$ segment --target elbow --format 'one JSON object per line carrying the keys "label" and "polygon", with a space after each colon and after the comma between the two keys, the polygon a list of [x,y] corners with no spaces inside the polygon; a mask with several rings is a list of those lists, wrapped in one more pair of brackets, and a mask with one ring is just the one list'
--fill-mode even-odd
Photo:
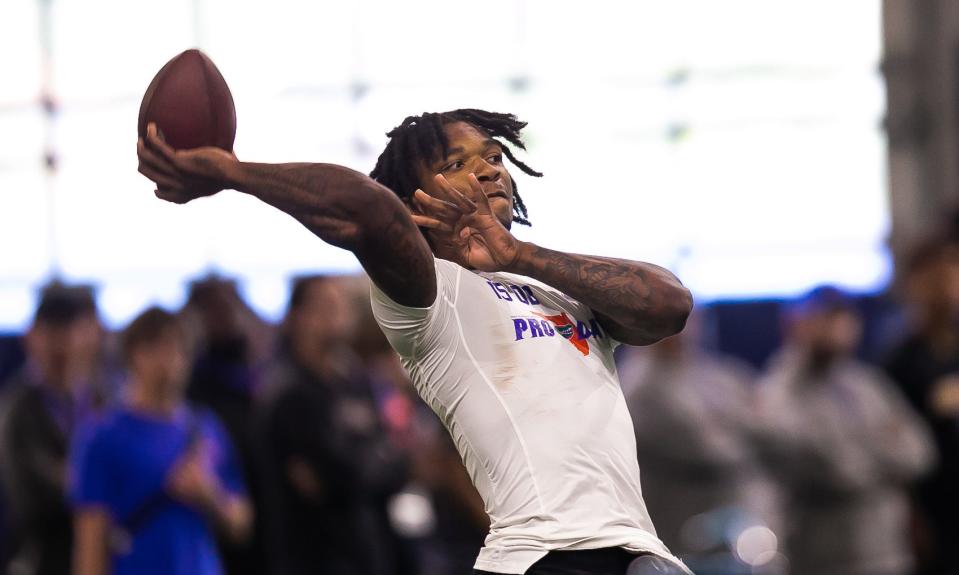
{"label": "elbow", "polygon": [[659,308],[654,328],[650,330],[648,343],[655,343],[661,340],[682,333],[693,308],[693,300],[691,292],[680,284],[675,289],[671,290]]}
{"label": "elbow", "polygon": [[654,314],[647,309],[637,314],[632,324],[623,324],[626,328],[613,335],[620,341],[630,345],[644,346],[654,344],[666,338],[679,334],[684,329],[693,307],[693,299],[689,290],[679,284],[675,289],[671,289],[666,297],[656,306]]}
{"label": "elbow", "polygon": [[667,306],[666,321],[668,333],[662,336],[667,337],[678,334],[683,330],[692,311],[694,303],[691,291],[684,286],[679,285],[675,291],[675,294],[670,298],[670,302]]}

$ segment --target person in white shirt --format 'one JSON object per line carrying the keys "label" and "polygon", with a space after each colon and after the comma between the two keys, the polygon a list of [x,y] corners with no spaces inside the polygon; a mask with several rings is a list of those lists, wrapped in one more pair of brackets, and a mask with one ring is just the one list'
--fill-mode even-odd
{"label": "person in white shirt", "polygon": [[505,165],[504,156],[530,175],[540,175],[515,158],[505,141],[521,148],[520,132],[526,124],[509,115],[472,109],[411,116],[387,135],[391,138],[370,178],[341,166],[326,164],[257,164],[238,161],[234,154],[215,148],[174,151],[150,125],[146,139],[137,141],[141,172],[157,184],[160,199],[182,203],[229,188],[248,193],[294,217],[324,241],[353,252],[371,277],[374,314],[407,368],[418,390],[448,428],[491,517],[490,532],[475,564],[476,573],[559,574],[690,573],[657,538],[641,495],[635,439],[611,353],[617,342],[644,346],[681,331],[693,303],[689,292],[672,273],[649,263],[563,253],[518,240],[510,231],[511,222],[528,223],[525,205],[515,193],[515,183]]}

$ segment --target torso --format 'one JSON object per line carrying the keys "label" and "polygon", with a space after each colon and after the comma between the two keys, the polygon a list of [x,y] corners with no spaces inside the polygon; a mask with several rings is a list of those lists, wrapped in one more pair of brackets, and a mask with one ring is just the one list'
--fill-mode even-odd
{"label": "torso", "polygon": [[622,546],[635,551],[648,551],[670,556],[655,534],[641,494],[633,428],[619,384],[613,356],[614,346],[588,307],[535,280],[506,273],[473,273],[447,261],[437,260],[438,300],[415,328],[406,321],[426,312],[399,307],[374,289],[374,313],[410,373],[417,390],[445,423],[491,518],[490,533],[476,567],[493,572],[517,573],[552,549],[581,549]]}

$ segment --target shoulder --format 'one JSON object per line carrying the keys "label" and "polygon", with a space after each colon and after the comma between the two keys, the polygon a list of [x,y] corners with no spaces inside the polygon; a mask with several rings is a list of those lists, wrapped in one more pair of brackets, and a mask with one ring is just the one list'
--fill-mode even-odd
{"label": "shoulder", "polygon": [[[436,301],[438,301],[444,296],[449,297],[451,289],[455,288],[459,274],[466,269],[453,262],[434,257],[434,270],[437,282],[437,292]],[[395,302],[373,282],[370,283],[371,299],[375,308],[377,304],[385,305],[394,308],[415,310],[416,309],[429,309],[427,308],[412,308],[408,306],[404,306]]]}
{"label": "shoulder", "polygon": [[44,406],[43,393],[39,386],[28,379],[18,379],[11,382],[11,386],[4,391],[0,406],[0,421],[4,434],[18,434],[46,427],[49,422],[49,418],[45,412]]}
{"label": "shoulder", "polygon": [[108,409],[90,416],[81,421],[77,428],[78,438],[80,435],[89,436],[98,436],[107,437],[118,434],[122,435],[127,433],[131,424],[129,415],[118,409]]}
{"label": "shoulder", "polygon": [[461,266],[451,261],[434,257],[434,266],[438,273],[448,274],[453,273],[459,273],[459,271],[465,269]]}
{"label": "shoulder", "polygon": [[844,371],[847,379],[853,384],[862,387],[865,392],[873,394],[887,395],[895,389],[895,385],[887,375],[887,374],[874,366],[858,360],[851,360],[844,365]]}
{"label": "shoulder", "polygon": [[436,298],[428,307],[418,308],[405,306],[394,301],[374,284],[371,288],[371,304],[373,317],[394,349],[403,357],[411,357],[424,346],[428,346],[449,323],[453,308],[459,298],[460,283],[469,273],[457,264],[445,260],[435,259],[436,287]]}
{"label": "shoulder", "polygon": [[16,375],[7,381],[0,396],[0,400],[9,410],[14,411],[22,409],[26,406],[32,404],[38,404],[41,400],[41,391],[38,386],[23,375]]}
{"label": "shoulder", "polygon": [[72,451],[79,457],[92,456],[96,457],[103,453],[115,450],[122,440],[130,436],[126,419],[121,412],[114,410],[109,410],[84,420],[78,426],[72,442]]}

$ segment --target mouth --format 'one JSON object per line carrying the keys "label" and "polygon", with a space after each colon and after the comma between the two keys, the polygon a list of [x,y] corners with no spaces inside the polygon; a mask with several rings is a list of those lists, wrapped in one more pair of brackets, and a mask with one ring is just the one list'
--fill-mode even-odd
{"label": "mouth", "polygon": [[487,199],[497,198],[501,198],[506,200],[510,199],[507,194],[504,190],[497,190],[497,191],[487,194]]}

